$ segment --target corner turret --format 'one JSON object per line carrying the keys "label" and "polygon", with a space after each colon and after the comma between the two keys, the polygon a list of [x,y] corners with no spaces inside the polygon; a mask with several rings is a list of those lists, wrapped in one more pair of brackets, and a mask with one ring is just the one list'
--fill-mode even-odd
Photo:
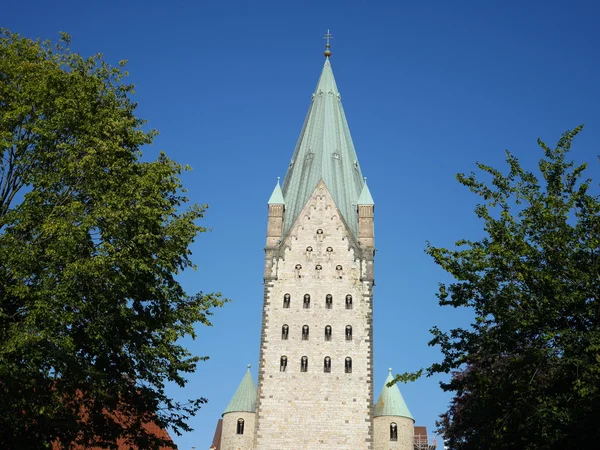
{"label": "corner turret", "polygon": [[390,367],[389,373],[378,400],[373,409],[374,433],[374,450],[413,450],[414,442],[414,419],[409,410],[396,384],[388,388],[387,384],[393,381],[392,370]]}
{"label": "corner turret", "polygon": [[220,450],[252,450],[254,447],[254,433],[256,410],[257,390],[250,372],[250,365],[248,365],[248,369],[233,397],[223,413],[222,433],[221,438]]}

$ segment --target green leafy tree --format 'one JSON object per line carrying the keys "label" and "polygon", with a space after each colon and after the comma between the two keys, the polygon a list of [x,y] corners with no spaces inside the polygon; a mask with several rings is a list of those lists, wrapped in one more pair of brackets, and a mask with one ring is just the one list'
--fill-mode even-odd
{"label": "green leafy tree", "polygon": [[192,265],[188,248],[203,228],[195,223],[203,216],[205,206],[188,205],[178,176],[184,168],[162,154],[153,162],[141,162],[141,147],[151,143],[156,132],[142,130],[143,121],[134,115],[133,85],[124,83],[124,61],[116,68],[108,65],[99,54],[86,59],[68,49],[69,37],[64,34],[59,43],[33,41],[0,28],[0,447],[4,449],[47,448],[56,442],[113,447],[118,437],[142,448],[158,448],[161,438],[147,432],[144,423],[152,422],[180,433],[190,429],[185,421],[199,409],[205,398],[179,403],[165,393],[165,383],[186,384],[185,373],[194,372],[199,359],[178,343],[183,336],[195,337],[194,324],[208,324],[211,308],[223,305],[219,294],[186,295],[175,276]]}
{"label": "green leafy tree", "polygon": [[449,410],[441,416],[440,427],[450,449],[560,449],[593,448],[600,442],[600,268],[600,198],[592,193],[592,180],[584,178],[586,164],[577,166],[568,158],[572,141],[582,127],[565,133],[553,149],[537,140],[545,155],[539,162],[540,177],[522,167],[517,159],[507,151],[508,170],[506,174],[486,165],[477,164],[489,181],[481,181],[481,175],[457,175],[458,181],[480,197],[481,201],[474,210],[484,224],[485,237],[477,241],[463,240],[456,243],[456,249],[437,248],[429,245],[426,252],[456,280],[439,286],[439,305],[471,308],[474,312],[474,321],[469,328],[458,328],[445,332],[434,326],[430,345],[439,346],[444,358],[424,371],[428,374],[453,373],[452,379],[441,384],[443,390],[454,393]]}

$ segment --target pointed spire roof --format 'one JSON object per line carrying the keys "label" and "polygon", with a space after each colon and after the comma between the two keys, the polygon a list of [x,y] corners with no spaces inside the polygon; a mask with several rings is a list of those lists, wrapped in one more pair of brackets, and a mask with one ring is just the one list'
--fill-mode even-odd
{"label": "pointed spire roof", "polygon": [[374,407],[373,415],[374,417],[381,416],[393,416],[411,418],[414,422],[414,418],[411,414],[401,394],[397,384],[387,388],[387,384],[391,382],[394,378],[392,375],[392,370],[390,367],[389,373],[377,402]]}
{"label": "pointed spire roof", "polygon": [[357,202],[358,205],[374,205],[374,202],[369,189],[367,185],[367,179],[365,176],[364,180],[364,184]]}
{"label": "pointed spire roof", "polygon": [[268,204],[285,204],[284,198],[283,195],[279,181],[280,179],[281,178],[277,177],[277,183],[269,199]]}
{"label": "pointed spire roof", "polygon": [[356,205],[363,186],[362,175],[353,144],[329,58],[327,57],[307,115],[283,184],[283,195],[286,201],[286,214],[283,234],[287,234],[319,182],[324,181],[351,232],[356,236],[358,227],[356,209]]}
{"label": "pointed spire roof", "polygon": [[256,406],[257,390],[250,372],[250,365],[247,365],[248,369],[229,404],[223,413],[223,415],[230,412],[256,412]]}

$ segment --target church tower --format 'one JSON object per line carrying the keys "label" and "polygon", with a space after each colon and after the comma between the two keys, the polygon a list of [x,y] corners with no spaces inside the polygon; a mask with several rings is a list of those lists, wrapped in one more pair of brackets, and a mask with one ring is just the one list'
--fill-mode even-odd
{"label": "church tower", "polygon": [[374,202],[360,168],[331,66],[328,33],[324,65],[282,186],[278,180],[269,201],[265,254],[263,311],[257,389],[248,370],[218,424],[211,450],[285,450],[289,449],[382,450],[433,450],[436,444],[430,444],[424,427],[414,427],[414,421],[397,386],[386,387],[393,378],[390,372],[376,404],[373,397],[373,341],[374,231]]}
{"label": "church tower", "polygon": [[359,165],[329,59],[331,53],[327,44],[324,66],[282,187],[278,182],[268,203],[268,222],[264,279],[264,304],[258,380],[255,448],[260,450],[303,449],[373,449],[373,432],[372,303],[374,246],[373,217],[374,204]]}

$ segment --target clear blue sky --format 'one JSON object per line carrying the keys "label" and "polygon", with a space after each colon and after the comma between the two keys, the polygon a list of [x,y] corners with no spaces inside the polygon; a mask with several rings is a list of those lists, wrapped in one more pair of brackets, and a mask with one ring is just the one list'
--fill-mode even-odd
{"label": "clear blue sky", "polygon": [[[473,170],[476,160],[501,167],[505,149],[509,149],[531,168],[541,155],[535,142],[538,136],[553,144],[564,130],[587,124],[574,146],[574,158],[591,163],[590,174],[598,178],[597,154],[600,137],[600,3],[593,1],[368,1],[364,0],[296,1],[108,1],[100,2],[31,0],[25,3],[8,1],[3,5],[0,25],[27,36],[56,39],[60,30],[73,35],[72,48],[85,55],[100,52],[113,64],[125,58],[137,91],[138,114],[161,133],[143,157],[155,158],[160,149],[179,162],[191,165],[195,169],[183,178],[192,201],[211,204],[203,224],[214,230],[199,237],[192,250],[199,271],[181,277],[188,291],[221,291],[233,301],[214,315],[214,328],[199,328],[199,338],[189,344],[194,352],[211,358],[200,365],[185,391],[172,391],[179,397],[207,396],[210,401],[191,422],[195,431],[173,439],[184,450],[209,448],[216,422],[250,364],[256,380],[261,320],[263,255],[268,199],[277,176],[284,176],[324,60],[322,35],[329,28],[334,36],[332,63],[360,162],[376,203],[375,375],[377,396],[390,366],[397,372],[417,369],[437,359],[438,351],[427,346],[430,327],[436,324],[446,329],[469,320],[469,313],[438,307],[435,295],[438,282],[448,279],[423,252],[427,239],[437,246],[450,246],[456,239],[481,237],[481,225],[472,212],[476,199],[455,181],[454,173]],[[400,387],[416,422],[433,430],[436,417],[445,410],[449,398],[431,378]]]}

